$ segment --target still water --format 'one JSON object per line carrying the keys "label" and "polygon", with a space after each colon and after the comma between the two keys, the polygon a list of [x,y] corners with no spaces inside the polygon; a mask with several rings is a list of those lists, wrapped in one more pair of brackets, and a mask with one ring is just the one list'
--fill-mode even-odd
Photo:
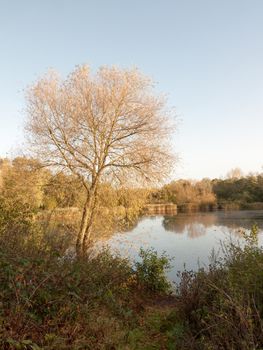
{"label": "still water", "polygon": [[169,280],[178,281],[177,272],[184,269],[195,270],[199,267],[204,267],[208,265],[213,248],[216,254],[220,255],[220,247],[222,242],[230,238],[234,240],[242,240],[242,231],[250,229],[252,225],[256,223],[259,228],[259,244],[263,246],[263,211],[218,211],[216,212],[184,214],[179,214],[176,216],[159,216],[143,217],[134,228],[129,231],[117,233],[110,238],[107,242],[113,250],[119,252],[122,256],[129,257],[133,260],[137,260],[140,247],[147,248],[152,247],[160,253],[164,251],[170,256],[174,258],[173,263],[173,268],[168,273]]}

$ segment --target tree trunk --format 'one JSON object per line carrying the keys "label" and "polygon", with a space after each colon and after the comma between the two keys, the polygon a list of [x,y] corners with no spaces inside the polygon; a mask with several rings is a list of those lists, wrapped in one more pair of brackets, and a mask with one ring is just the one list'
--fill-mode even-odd
{"label": "tree trunk", "polygon": [[80,226],[77,238],[76,245],[76,250],[77,256],[80,256],[82,252],[82,243],[85,232],[88,224],[89,218],[89,212],[90,200],[90,196],[88,195],[84,205],[82,213],[82,217]]}
{"label": "tree trunk", "polygon": [[94,220],[97,198],[97,186],[92,186],[87,196],[87,197],[83,210],[81,222],[76,244],[76,252],[78,257],[79,257],[86,254],[88,246],[90,240],[92,225]]}
{"label": "tree trunk", "polygon": [[92,231],[92,227],[94,220],[95,216],[95,212],[97,204],[97,186],[94,191],[93,200],[92,198],[91,204],[89,221],[85,232],[83,238],[82,250],[82,254],[85,255],[87,251],[88,246],[90,242],[90,239]]}

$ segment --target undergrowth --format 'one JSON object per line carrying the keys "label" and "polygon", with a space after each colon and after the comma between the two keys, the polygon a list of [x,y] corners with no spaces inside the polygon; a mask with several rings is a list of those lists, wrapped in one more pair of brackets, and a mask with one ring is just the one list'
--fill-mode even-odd
{"label": "undergrowth", "polygon": [[229,242],[223,245],[224,257],[213,261],[207,270],[201,269],[197,272],[189,272],[185,271],[181,273],[181,280],[177,291],[179,299],[177,305],[175,322],[180,322],[184,329],[183,336],[176,342],[179,349],[227,349],[232,350],[263,349],[263,251],[258,244],[258,228],[254,225],[249,234],[244,233],[245,244]]}
{"label": "undergrowth", "polygon": [[[61,238],[51,237],[51,233],[47,234],[34,220],[34,216],[27,207],[19,205],[16,207],[8,206],[3,201],[0,210],[0,349],[22,349],[27,350],[48,349],[52,350],[67,349],[75,350],[80,349],[165,349],[166,337],[165,333],[160,332],[153,319],[159,322],[165,317],[163,313],[147,305],[154,305],[155,301],[166,296],[168,292],[168,284],[165,285],[163,257],[158,258],[155,251],[145,252],[141,262],[135,270],[128,260],[118,256],[114,256],[106,249],[97,254],[79,259],[66,255],[64,246],[60,244]],[[149,262],[154,257],[153,266],[159,266],[158,272],[155,276],[146,271],[142,274],[138,272],[146,265],[151,268]]]}
{"label": "undergrowth", "polygon": [[[45,230],[37,224],[30,209],[18,203],[14,205],[0,201],[0,350],[19,350],[65,350],[99,349],[136,350],[164,349],[173,350],[187,349],[200,350],[250,350],[263,348],[263,250],[258,244],[258,229],[254,225],[249,234],[244,233],[244,245],[231,242],[223,244],[224,258],[212,260],[208,269],[200,269],[196,272],[183,270],[175,294],[171,295],[172,287],[166,278],[165,272],[170,266],[171,261],[165,254],[158,256],[155,250],[140,250],[141,261],[137,262],[134,268],[127,259],[112,255],[108,249],[81,259],[65,254],[67,238]],[[66,228],[63,232],[68,235]]]}

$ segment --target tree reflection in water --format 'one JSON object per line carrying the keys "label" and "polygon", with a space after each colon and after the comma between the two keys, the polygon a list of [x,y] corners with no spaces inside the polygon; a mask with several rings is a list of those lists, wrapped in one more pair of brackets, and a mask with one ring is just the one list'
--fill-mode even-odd
{"label": "tree reflection in water", "polygon": [[248,231],[253,223],[257,223],[260,230],[263,230],[263,211],[233,211],[229,212],[225,211],[215,211],[217,212],[203,213],[195,213],[179,214],[176,216],[164,216],[162,223],[162,225],[166,231],[173,232],[177,234],[183,234],[187,235],[190,239],[199,237],[205,235],[208,231],[207,229],[222,227],[221,228],[222,231],[227,231],[231,230],[232,233],[238,236],[241,236],[244,229]]}
{"label": "tree reflection in water", "polygon": [[139,259],[138,253],[141,246],[145,249],[152,247],[160,254],[165,251],[170,257],[174,258],[173,263],[173,268],[168,272],[168,276],[171,281],[178,281],[177,272],[186,268],[189,270],[197,270],[200,266],[205,267],[210,263],[211,252],[213,251],[216,255],[221,256],[222,250],[222,243],[230,239],[242,239],[242,231],[251,229],[253,224],[257,223],[259,230],[259,244],[263,246],[263,211],[218,211],[212,212],[179,214],[176,216],[145,216],[140,219],[137,226],[125,232],[119,232],[112,236],[107,242],[111,249],[124,256],[136,261]]}

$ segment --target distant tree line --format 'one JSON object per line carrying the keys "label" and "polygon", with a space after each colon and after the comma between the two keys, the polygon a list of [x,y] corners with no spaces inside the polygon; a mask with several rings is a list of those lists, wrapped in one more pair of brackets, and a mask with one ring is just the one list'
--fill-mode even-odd
{"label": "distant tree line", "polygon": [[218,179],[212,180],[212,185],[213,191],[217,198],[219,205],[224,206],[225,203],[235,203],[241,208],[253,208],[253,203],[255,208],[259,207],[255,204],[263,202],[263,174],[251,174],[245,177],[235,178],[230,178],[222,180]]}
{"label": "distant tree line", "polygon": [[[179,211],[226,209],[261,209],[263,205],[263,174],[254,174],[234,176],[232,171],[228,178],[211,180],[206,178],[199,181],[189,180],[179,180],[170,182],[159,189],[119,187],[114,186],[108,182],[101,183],[98,189],[98,207],[96,211],[96,216],[101,219],[94,221],[102,223],[104,227],[112,228],[121,223],[125,226],[135,222],[142,212],[146,203],[172,203],[177,204]],[[66,216],[74,207],[76,213],[80,213],[82,207],[85,200],[85,192],[79,178],[74,175],[62,172],[54,173],[42,165],[40,161],[36,159],[22,157],[18,157],[12,160],[6,159],[0,159],[0,197],[11,203],[18,203],[26,205],[36,213],[43,212],[51,212],[55,214],[60,208]]]}
{"label": "distant tree line", "polygon": [[177,204],[182,211],[193,210],[210,210],[218,208],[221,209],[259,209],[263,208],[263,174],[251,174],[244,176],[236,170],[228,173],[228,177],[225,179],[215,179],[211,180],[207,178],[200,180],[202,181],[186,180],[182,180],[173,181],[160,189],[153,191],[150,196],[150,201],[154,203],[162,203],[171,202]]}

